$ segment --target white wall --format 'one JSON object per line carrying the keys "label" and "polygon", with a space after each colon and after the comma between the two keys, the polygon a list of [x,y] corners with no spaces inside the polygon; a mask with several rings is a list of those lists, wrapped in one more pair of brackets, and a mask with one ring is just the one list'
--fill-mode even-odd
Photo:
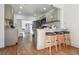
{"label": "white wall", "polygon": [[4,5],[0,4],[0,48],[4,47]]}
{"label": "white wall", "polygon": [[63,8],[64,12],[64,23],[65,27],[66,27],[70,30],[71,34],[71,40],[72,46],[78,47],[79,49],[79,3],[78,5],[76,4],[71,5],[73,4],[69,5],[64,5],[64,10]]}

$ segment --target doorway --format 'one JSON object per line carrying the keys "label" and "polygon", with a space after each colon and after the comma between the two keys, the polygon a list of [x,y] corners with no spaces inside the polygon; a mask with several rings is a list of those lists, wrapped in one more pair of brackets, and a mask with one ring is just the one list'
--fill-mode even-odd
{"label": "doorway", "polygon": [[23,42],[26,43],[32,44],[32,37],[33,33],[32,28],[32,21],[30,21],[22,20],[22,28],[23,38]]}

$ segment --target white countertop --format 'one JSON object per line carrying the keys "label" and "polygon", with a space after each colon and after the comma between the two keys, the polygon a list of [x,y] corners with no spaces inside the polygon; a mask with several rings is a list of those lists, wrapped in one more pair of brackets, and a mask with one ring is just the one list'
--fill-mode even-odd
{"label": "white countertop", "polygon": [[47,32],[58,32],[63,31],[67,31],[67,29],[44,29],[46,33]]}

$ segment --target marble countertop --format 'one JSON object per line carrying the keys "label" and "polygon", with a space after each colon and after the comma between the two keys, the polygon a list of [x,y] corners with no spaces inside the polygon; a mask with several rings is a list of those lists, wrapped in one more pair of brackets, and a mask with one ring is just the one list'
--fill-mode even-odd
{"label": "marble countertop", "polygon": [[45,32],[58,32],[63,31],[67,31],[67,29],[45,29]]}

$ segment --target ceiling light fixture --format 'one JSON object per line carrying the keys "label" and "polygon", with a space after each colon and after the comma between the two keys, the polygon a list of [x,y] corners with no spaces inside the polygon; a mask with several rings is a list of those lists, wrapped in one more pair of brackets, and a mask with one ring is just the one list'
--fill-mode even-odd
{"label": "ceiling light fixture", "polygon": [[53,18],[53,16],[50,17]]}
{"label": "ceiling light fixture", "polygon": [[45,10],[46,10],[46,8],[42,8]]}
{"label": "ceiling light fixture", "polygon": [[20,10],[21,9],[24,7],[20,6]]}

